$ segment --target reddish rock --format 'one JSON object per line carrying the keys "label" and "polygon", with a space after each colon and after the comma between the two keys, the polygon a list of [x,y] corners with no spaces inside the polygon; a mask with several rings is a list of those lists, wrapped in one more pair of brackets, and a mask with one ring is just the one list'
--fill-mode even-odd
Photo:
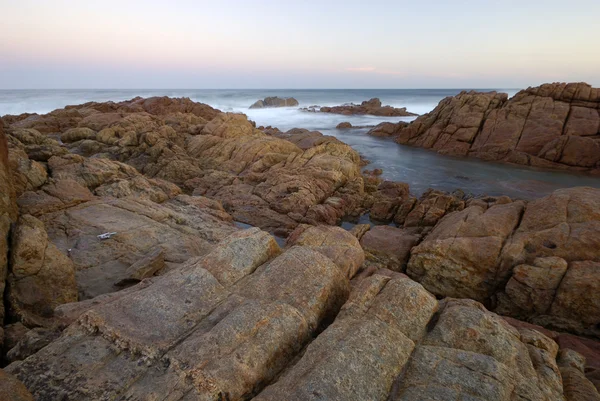
{"label": "reddish rock", "polygon": [[382,116],[401,116],[406,117],[413,116],[417,116],[417,114],[411,113],[406,110],[406,108],[395,108],[391,106],[382,106],[381,102],[378,98],[374,98],[367,101],[363,101],[360,105],[351,104],[331,107],[321,107],[320,112],[348,115],[366,115],[364,114]]}
{"label": "reddish rock", "polygon": [[338,129],[346,129],[353,128],[352,124],[348,122],[341,122],[343,123],[339,123],[336,127]]}
{"label": "reddish rock", "polygon": [[360,239],[360,243],[364,250],[366,257],[370,264],[376,265],[380,268],[386,268],[391,270],[400,272],[405,271],[406,265],[410,256],[410,251],[419,241],[420,237],[410,233],[405,230],[390,226],[375,226],[365,233]]}
{"label": "reddish rock", "polygon": [[571,169],[581,171],[599,170],[600,166],[600,146],[598,140],[600,136],[600,101],[597,95],[598,90],[584,83],[554,83],[526,89],[507,100],[507,94],[495,93],[462,92],[458,96],[445,98],[433,111],[418,118],[410,124],[400,123],[394,127],[382,126],[373,130],[373,134],[383,133],[395,136],[398,143],[432,149],[444,154],[478,157],[483,159],[550,168]]}

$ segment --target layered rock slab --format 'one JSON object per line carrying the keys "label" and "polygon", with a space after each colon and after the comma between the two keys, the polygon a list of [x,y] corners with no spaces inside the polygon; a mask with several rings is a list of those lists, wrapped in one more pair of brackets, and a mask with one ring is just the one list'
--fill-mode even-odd
{"label": "layered rock slab", "polygon": [[282,400],[339,399],[349,400],[386,399],[395,379],[408,361],[417,341],[423,336],[427,323],[437,308],[437,301],[419,285],[406,278],[397,279],[376,275],[361,282],[332,325],[311,343],[301,359],[274,384],[263,391],[255,400]]}
{"label": "layered rock slab", "polygon": [[294,246],[278,257],[278,248],[273,238],[256,229],[239,233],[225,241],[224,245],[203,257],[192,259],[183,266],[161,277],[153,278],[150,285],[131,287],[125,296],[108,297],[104,303],[94,305],[63,333],[62,337],[24,361],[13,363],[7,369],[23,379],[38,399],[53,399],[60,393],[72,398],[117,399],[188,399],[245,399],[274,377],[310,338],[323,321],[335,315],[348,296],[349,282],[342,270],[323,254],[304,247]]}

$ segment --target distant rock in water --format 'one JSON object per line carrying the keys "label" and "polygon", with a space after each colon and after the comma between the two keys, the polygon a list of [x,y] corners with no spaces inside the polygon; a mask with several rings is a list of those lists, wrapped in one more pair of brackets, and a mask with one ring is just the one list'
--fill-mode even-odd
{"label": "distant rock in water", "polygon": [[360,105],[352,104],[347,104],[339,106],[329,107],[320,107],[321,112],[338,114],[349,115],[366,115],[364,114],[380,116],[418,116],[418,115],[407,111],[406,108],[397,108],[390,106],[383,106],[379,98],[373,98],[367,101],[363,101]]}
{"label": "distant rock in water", "polygon": [[600,90],[584,83],[553,83],[523,90],[510,99],[503,93],[461,92],[458,96],[444,98],[433,111],[420,117],[408,125],[401,123],[393,127],[388,126],[384,130],[395,136],[398,143],[432,149],[443,154],[475,157],[486,160],[507,162],[546,168],[555,168],[595,172],[600,172]]}
{"label": "distant rock in water", "polygon": [[398,129],[398,127],[407,126],[410,124],[403,122],[394,123],[390,122],[382,122],[373,128],[367,133],[370,135],[380,137],[389,137],[394,135]]}
{"label": "distant rock in water", "polygon": [[298,101],[292,97],[288,98],[272,97],[266,97],[265,99],[256,101],[256,102],[248,108],[253,109],[264,108],[279,107],[290,107],[299,105]]}
{"label": "distant rock in water", "polygon": [[369,128],[373,128],[376,126],[372,125],[366,125],[354,126],[349,122],[340,122],[336,127],[336,129],[350,129],[354,128],[355,129]]}

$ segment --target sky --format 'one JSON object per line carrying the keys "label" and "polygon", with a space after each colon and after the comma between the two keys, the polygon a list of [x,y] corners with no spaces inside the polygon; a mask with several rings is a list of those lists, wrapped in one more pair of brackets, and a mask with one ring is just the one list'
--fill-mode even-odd
{"label": "sky", "polygon": [[558,81],[564,82],[583,81],[600,87],[600,0],[502,0],[360,0],[209,0],[138,1],[134,0],[72,1],[0,0],[0,89],[18,89],[217,88],[518,88]]}

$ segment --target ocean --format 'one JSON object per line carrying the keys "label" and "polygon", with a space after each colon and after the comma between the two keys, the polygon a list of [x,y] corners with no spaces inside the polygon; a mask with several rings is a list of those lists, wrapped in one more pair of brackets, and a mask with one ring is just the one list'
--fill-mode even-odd
{"label": "ocean", "polygon": [[[389,139],[377,138],[366,135],[367,129],[338,130],[334,127],[341,122],[347,121],[356,126],[375,125],[384,121],[412,121],[414,117],[349,116],[302,111],[298,108],[315,105],[324,106],[333,106],[351,102],[356,103],[375,97],[379,97],[383,104],[406,108],[413,113],[422,114],[429,112],[445,97],[458,94],[462,89],[372,89],[326,90],[318,89],[238,90],[234,89],[212,90],[148,90],[0,90],[0,115],[28,113],[46,113],[56,109],[92,101],[123,101],[138,96],[146,97],[157,96],[188,97],[192,100],[208,104],[223,111],[244,113],[259,125],[277,127],[284,131],[293,128],[304,128],[335,136],[352,147],[372,163],[366,169],[383,168],[385,179],[408,182],[414,194],[419,195],[429,188],[451,191],[459,189],[474,195],[505,195],[521,199],[531,199],[546,195],[558,188],[577,186],[587,186],[600,187],[600,178],[579,174],[560,172],[446,156],[427,150],[398,145]],[[249,106],[257,100],[268,96],[293,97],[299,101],[299,107],[276,108],[250,110]],[[481,91],[495,90],[514,95],[519,89],[477,89]]]}

